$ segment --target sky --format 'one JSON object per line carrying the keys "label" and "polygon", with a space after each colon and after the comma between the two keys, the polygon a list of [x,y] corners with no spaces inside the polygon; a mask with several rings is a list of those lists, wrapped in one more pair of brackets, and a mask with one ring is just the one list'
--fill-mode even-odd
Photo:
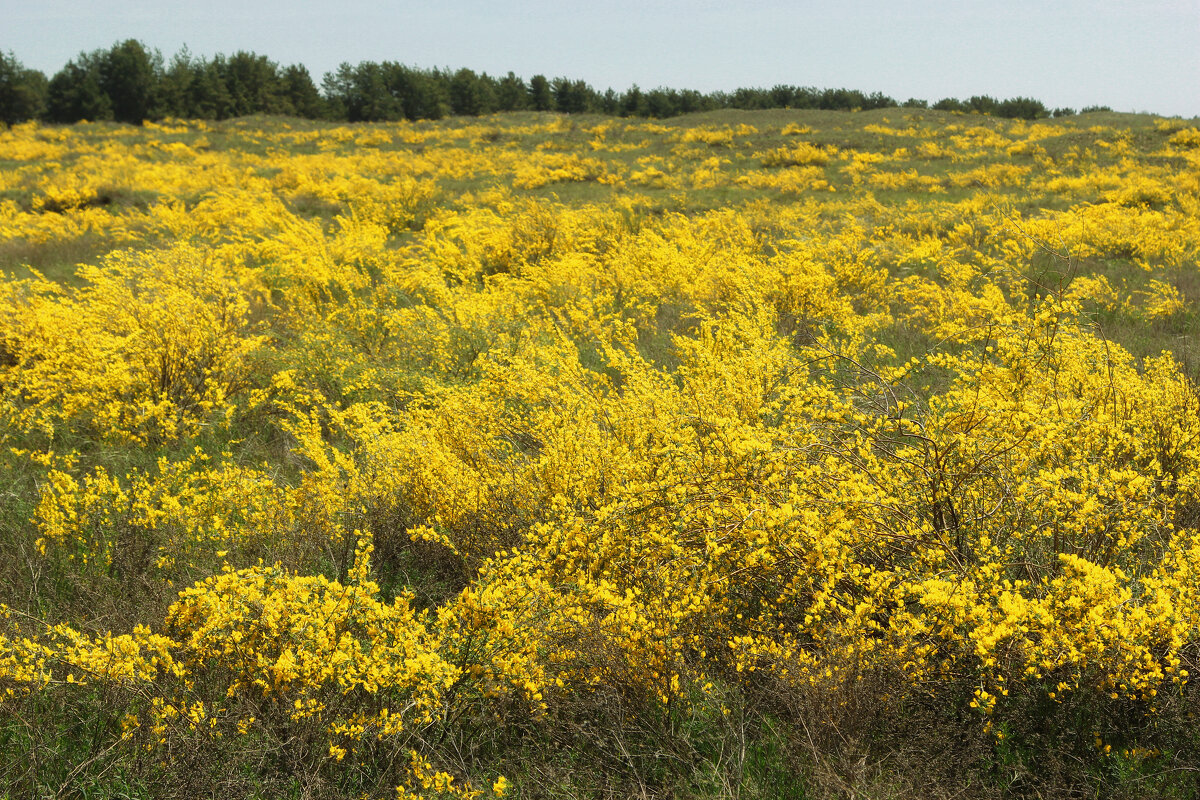
{"label": "sky", "polygon": [[76,55],[134,37],[168,58],[185,45],[194,56],[250,50],[283,64],[303,63],[317,81],[343,62],[392,60],[419,67],[465,67],[499,76],[511,70],[526,79],[536,74],[583,79],[597,89],[664,86],[709,91],[781,84],[880,91],[901,101],[911,97],[928,100],[986,94],[1000,99],[1029,95],[1052,107],[1110,106],[1119,111],[1148,111],[1171,116],[1200,117],[1200,0],[827,0],[823,2],[632,0],[577,3],[564,0],[423,0],[419,2],[392,0],[215,0],[183,2],[176,0],[0,0],[0,49],[50,76]]}

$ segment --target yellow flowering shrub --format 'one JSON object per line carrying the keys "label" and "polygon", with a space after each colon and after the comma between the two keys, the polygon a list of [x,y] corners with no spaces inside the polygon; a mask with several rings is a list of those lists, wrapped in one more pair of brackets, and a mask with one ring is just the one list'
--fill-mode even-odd
{"label": "yellow flowering shrub", "polygon": [[292,525],[292,498],[263,471],[226,462],[205,468],[210,459],[198,450],[179,462],[160,459],[154,472],[130,471],[125,486],[101,467],[77,481],[70,473],[55,469],[49,470],[33,520],[40,534],[36,544],[41,553],[53,549],[85,566],[90,562],[102,569],[141,572],[153,569],[163,575],[189,574],[202,565],[210,569],[232,552],[235,558],[269,552],[276,539]]}
{"label": "yellow flowering shrub", "polygon": [[253,357],[265,339],[253,331],[250,304],[235,274],[194,248],[182,246],[151,253],[115,252],[100,267],[84,267],[79,274],[87,284],[71,296],[63,296],[58,287],[41,279],[4,283],[1,338],[4,356],[0,380],[7,389],[7,424],[19,430],[43,432],[52,441],[58,429],[105,439],[145,443],[194,435],[201,426],[227,422],[252,385]]}
{"label": "yellow flowering shrub", "polygon": [[[1087,765],[1097,775],[1195,763],[1186,729],[1200,638],[1200,413],[1190,332],[1200,221],[1192,128],[1136,119],[1090,128],[1082,117],[1018,122],[913,109],[840,115],[801,111],[650,123],[540,115],[363,126],[257,120],[10,128],[0,133],[0,509],[0,724],[1,778],[17,784],[47,752],[71,792],[77,775],[141,775],[153,784],[340,797],[472,797],[521,793],[555,770],[594,781],[573,794],[701,795],[697,774],[725,787],[760,785],[722,754],[782,743],[825,771],[860,742],[889,742],[910,713],[920,741],[983,748],[983,764],[1029,765],[1029,752]],[[547,746],[580,759],[554,762]]]}
{"label": "yellow flowering shrub", "polygon": [[794,145],[764,152],[759,156],[764,167],[825,166],[836,153],[836,149],[831,147],[821,147],[805,142],[801,142]]}
{"label": "yellow flowering shrub", "polygon": [[[291,576],[278,567],[226,571],[183,591],[166,616],[167,628],[182,648],[180,662],[195,679],[209,682],[235,703],[246,706],[253,699],[279,708],[293,720],[318,718],[337,742],[395,734],[431,723],[442,710],[441,696],[458,678],[458,669],[437,655],[437,646],[402,597],[387,605],[377,600],[378,589],[368,581],[343,585],[321,577]],[[364,695],[374,698],[370,708],[347,701]]]}

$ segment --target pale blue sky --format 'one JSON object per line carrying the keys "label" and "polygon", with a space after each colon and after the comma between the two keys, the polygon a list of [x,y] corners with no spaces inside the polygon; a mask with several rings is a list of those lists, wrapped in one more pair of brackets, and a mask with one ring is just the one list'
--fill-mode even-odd
{"label": "pale blue sky", "polygon": [[947,96],[1033,96],[1052,106],[1110,105],[1119,111],[1146,111],[1190,117],[1200,115],[1200,0],[1013,0],[883,0],[828,2],[718,2],[714,0],[601,0],[597,2],[434,0],[414,2],[222,0],[154,2],[150,0],[0,0],[0,50],[10,50],[25,64],[51,74],[81,51],[106,47],[123,38],[136,38],[170,56],[185,43],[197,56],[251,49],[283,64],[305,63],[316,81],[343,61],[393,60],[423,67],[467,67],[496,74],[512,70],[527,79],[537,73],[583,79],[599,89],[668,86],[706,91],[781,83],[881,91],[903,101],[910,96],[934,101]]}

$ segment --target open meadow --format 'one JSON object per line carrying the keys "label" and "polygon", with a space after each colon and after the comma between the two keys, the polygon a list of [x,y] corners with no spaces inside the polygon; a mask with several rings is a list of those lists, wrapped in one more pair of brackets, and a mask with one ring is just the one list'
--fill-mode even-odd
{"label": "open meadow", "polygon": [[0,798],[447,798],[1200,797],[1200,394],[1200,122],[1105,112],[1029,122],[895,107],[867,112],[717,111],[658,122],[531,112],[430,122],[342,125],[263,116],[216,122],[20,124],[0,136]]}

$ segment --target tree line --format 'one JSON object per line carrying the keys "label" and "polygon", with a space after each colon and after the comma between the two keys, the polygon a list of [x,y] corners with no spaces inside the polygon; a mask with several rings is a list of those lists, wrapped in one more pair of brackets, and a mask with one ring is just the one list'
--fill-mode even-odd
{"label": "tree line", "polygon": [[[390,61],[345,63],[323,77],[320,90],[303,64],[281,66],[265,56],[242,50],[230,56],[195,57],[185,48],[169,60],[133,39],[77,56],[49,79],[40,71],[27,68],[11,53],[0,52],[0,121],[11,124],[33,119],[55,123],[70,123],[82,120],[110,120],[135,124],[169,117],[218,120],[258,113],[355,122],[413,120],[525,110],[662,118],[686,113],[728,108],[743,109],[786,108],[840,110],[905,107],[968,112],[1027,119],[1074,114],[1073,108],[1049,109],[1038,100],[1022,97],[1000,100],[985,96],[929,102],[912,98],[901,103],[882,93],[783,85],[712,92],[666,88],[598,91],[583,80],[536,75],[527,81],[510,71],[501,78],[467,69],[420,68]],[[1082,112],[1112,109],[1092,106]]]}

